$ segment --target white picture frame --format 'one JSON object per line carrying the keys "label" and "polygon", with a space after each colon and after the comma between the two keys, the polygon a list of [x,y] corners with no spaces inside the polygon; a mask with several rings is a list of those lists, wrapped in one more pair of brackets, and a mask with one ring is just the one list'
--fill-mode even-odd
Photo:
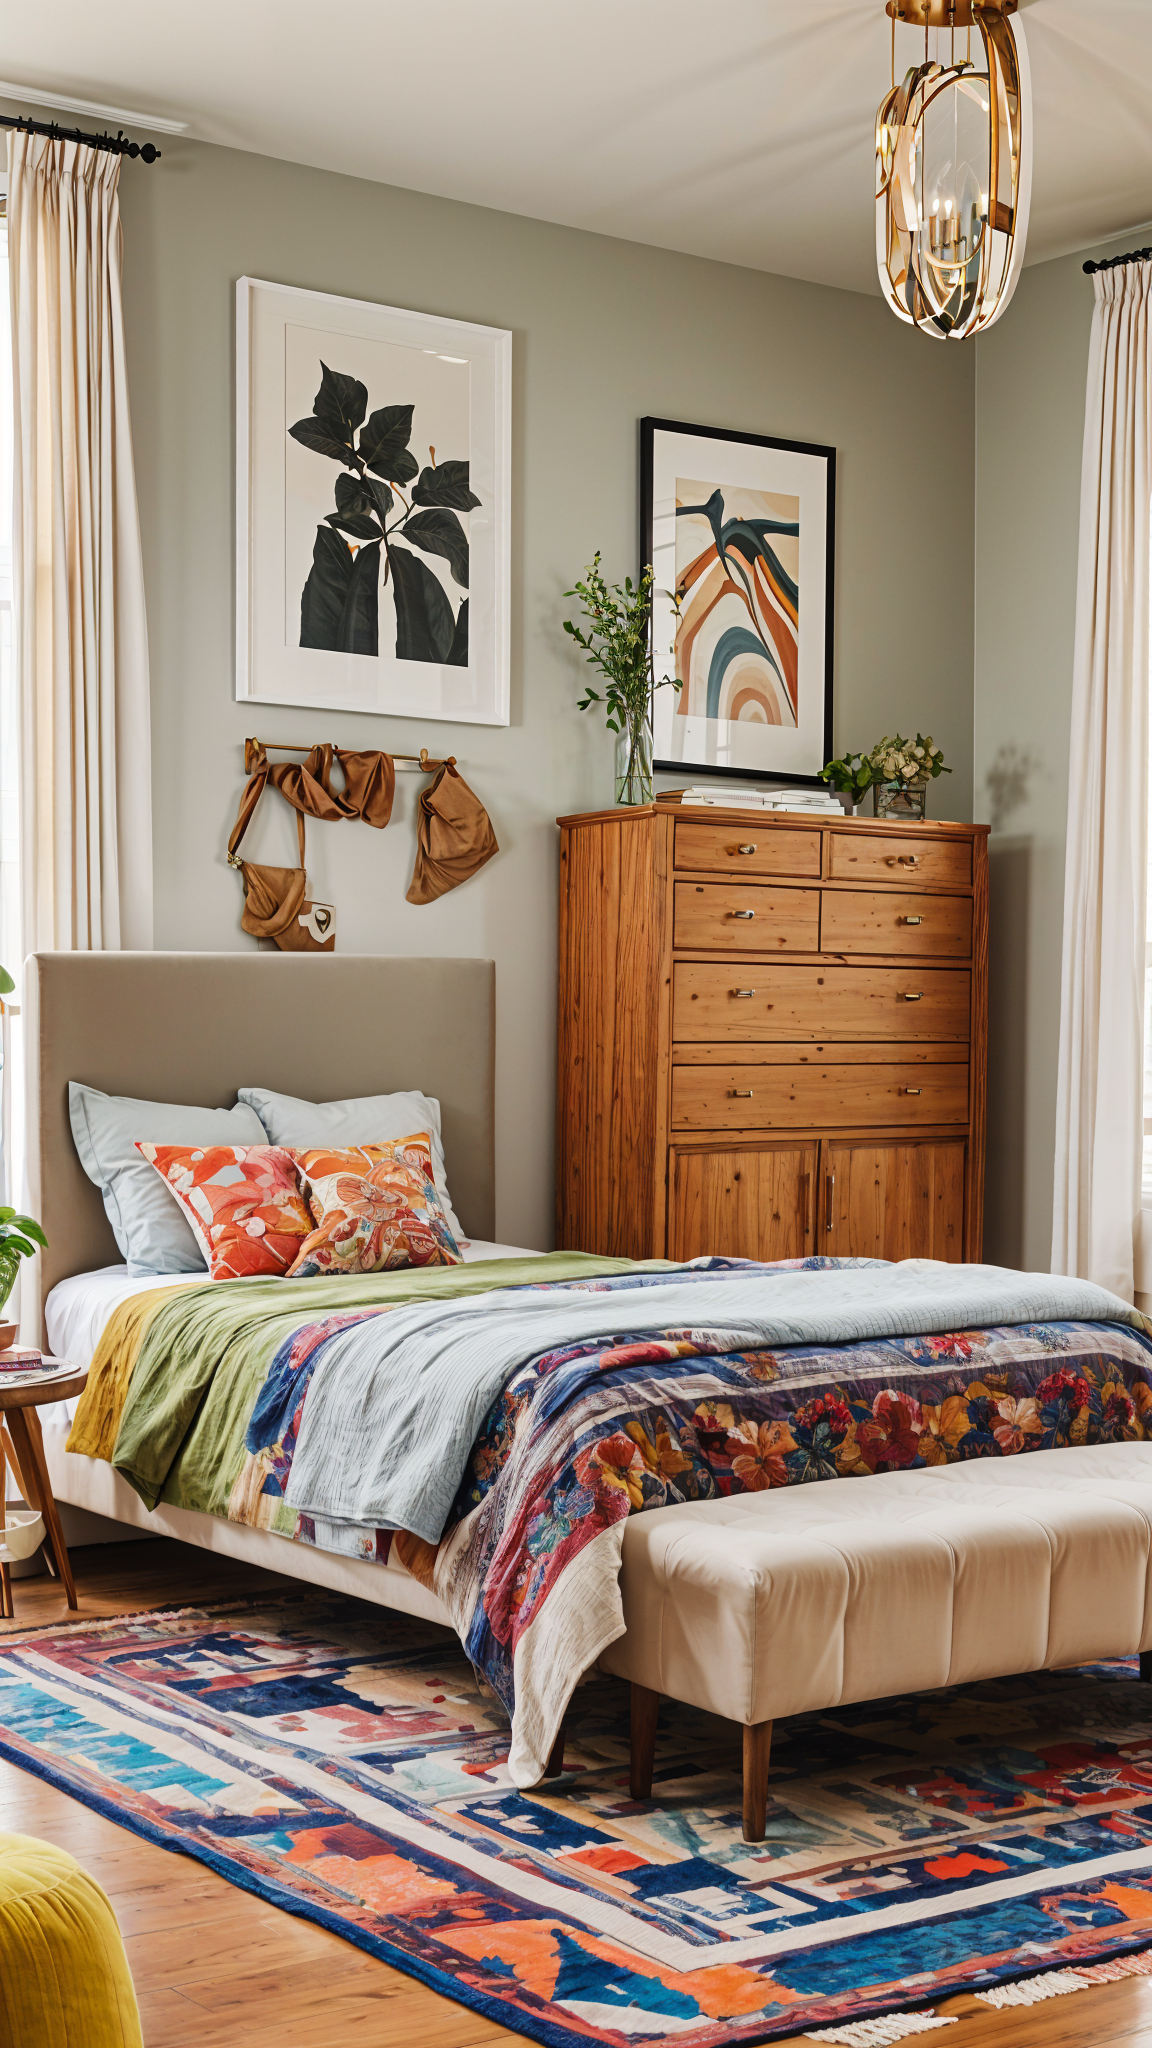
{"label": "white picture frame", "polygon": [[507,725],[510,717],[511,331],[286,286],[244,276],[236,287],[236,699],[467,724]]}

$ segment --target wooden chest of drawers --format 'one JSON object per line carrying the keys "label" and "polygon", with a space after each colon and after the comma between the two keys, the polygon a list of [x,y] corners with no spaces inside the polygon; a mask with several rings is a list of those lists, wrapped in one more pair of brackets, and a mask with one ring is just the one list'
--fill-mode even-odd
{"label": "wooden chest of drawers", "polygon": [[557,1245],[636,1257],[725,1253],[772,1260],[821,1251],[845,1256],[980,1258],[986,1071],[987,827],[898,823],[691,811],[663,799],[650,806],[561,819]]}

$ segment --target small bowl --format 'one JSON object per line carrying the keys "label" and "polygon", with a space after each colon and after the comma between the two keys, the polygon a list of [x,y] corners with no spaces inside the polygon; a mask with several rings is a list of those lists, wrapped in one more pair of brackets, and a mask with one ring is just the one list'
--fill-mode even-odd
{"label": "small bowl", "polygon": [[18,1325],[10,1322],[0,1322],[0,1351],[7,1350],[15,1345],[18,1337]]}
{"label": "small bowl", "polygon": [[45,1532],[43,1520],[39,1513],[30,1509],[17,1509],[9,1507],[6,1512],[5,1528],[0,1529],[0,1558],[7,1562],[20,1561],[32,1556],[44,1540]]}

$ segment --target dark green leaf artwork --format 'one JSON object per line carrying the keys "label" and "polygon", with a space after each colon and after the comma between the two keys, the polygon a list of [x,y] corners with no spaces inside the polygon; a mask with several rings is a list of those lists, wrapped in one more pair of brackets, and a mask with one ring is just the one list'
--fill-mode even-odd
{"label": "dark green leaf artwork", "polygon": [[287,430],[301,446],[342,466],[334,487],[334,505],[317,528],[311,568],[301,598],[301,647],[378,656],[380,588],[391,588],[396,614],[396,658],[465,667],[468,662],[468,599],[462,600],[458,613],[443,582],[413,549],[446,562],[454,584],[467,591],[469,580],[469,536],[457,513],[468,513],[483,502],[469,488],[469,462],[452,458],[438,463],[432,446],[425,468],[411,450],[415,405],[389,404],[368,412],[369,394],[362,381],[320,363],[321,380],[310,415]]}
{"label": "dark green leaf artwork", "polygon": [[352,452],[350,443],[338,438],[336,430],[329,422],[310,417],[294,424],[289,430],[290,435],[307,448],[343,463],[350,458]]}
{"label": "dark green leaf artwork", "polygon": [[414,504],[426,506],[444,506],[466,511],[477,508],[482,501],[472,493],[469,483],[469,462],[449,459],[441,464],[426,468],[422,472],[412,494]]}
{"label": "dark green leaf artwork", "polygon": [[420,558],[402,548],[395,548],[390,557],[394,580],[397,626],[397,659],[447,663],[454,643],[455,624],[450,603],[442,585]]}
{"label": "dark green leaf artwork", "polygon": [[329,525],[318,526],[312,566],[301,600],[301,646],[352,653],[377,654],[380,540],[355,552]]}
{"label": "dark green leaf artwork", "polygon": [[341,536],[324,524],[317,528],[313,559],[313,566],[303,590],[301,605],[301,646],[335,650],[339,644],[339,633],[344,604],[350,586],[355,557]]}
{"label": "dark green leaf artwork", "polygon": [[352,377],[333,372],[321,362],[322,382],[314,403],[314,411],[318,418],[329,420],[341,429],[342,438],[349,439],[363,421],[367,407],[367,391],[363,383]]}
{"label": "dark green leaf artwork", "polygon": [[468,661],[468,624],[469,602],[466,598],[457,617],[455,633],[452,646],[447,658],[447,665],[467,667]]}
{"label": "dark green leaf artwork", "polygon": [[369,469],[388,481],[403,484],[418,474],[419,464],[408,448],[411,433],[414,407],[410,405],[395,405],[382,408],[372,413],[360,437],[359,453]]}
{"label": "dark green leaf artwork", "polygon": [[468,587],[469,542],[457,516],[450,510],[434,508],[415,512],[408,519],[404,528],[405,538],[416,543],[424,552],[439,554],[448,560],[453,578],[463,589]]}

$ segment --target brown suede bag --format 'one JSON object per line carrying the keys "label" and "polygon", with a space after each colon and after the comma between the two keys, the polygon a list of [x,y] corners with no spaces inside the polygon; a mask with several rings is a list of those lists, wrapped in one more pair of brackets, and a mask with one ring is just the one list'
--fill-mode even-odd
{"label": "brown suede bag", "polygon": [[412,880],[406,898],[414,904],[427,904],[473,876],[499,849],[488,814],[456,768],[454,757],[446,758],[430,787],[422,792],[418,801],[418,844]]}
{"label": "brown suede bag", "polygon": [[[304,812],[332,820],[359,814],[327,786],[332,748],[314,748],[303,764],[287,763],[272,766],[259,742],[247,741],[245,763],[249,776],[228,846],[228,863],[242,873],[246,903],[241,919],[242,929],[258,938],[271,939],[280,950],[334,952],[337,914],[333,905],[317,903],[307,897]],[[272,781],[297,812],[299,867],[285,868],[243,862],[237,851],[267,782]]]}

